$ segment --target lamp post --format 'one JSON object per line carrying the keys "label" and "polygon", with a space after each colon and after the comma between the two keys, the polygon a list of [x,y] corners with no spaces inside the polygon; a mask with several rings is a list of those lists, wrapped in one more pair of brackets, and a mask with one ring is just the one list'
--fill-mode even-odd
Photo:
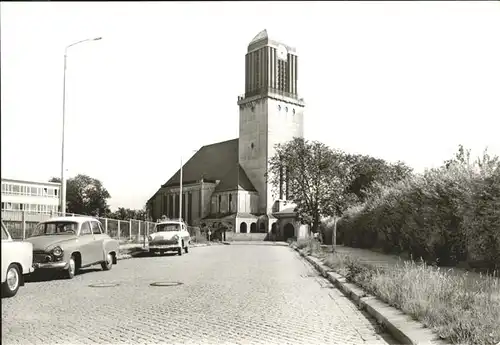
{"label": "lamp post", "polygon": [[69,48],[78,44],[89,41],[94,41],[101,40],[103,37],[99,37],[95,38],[91,38],[79,41],[66,46],[64,56],[64,62],[63,85],[63,105],[62,128],[62,135],[61,158],[61,187],[60,194],[61,212],[64,217],[66,210],[66,191],[65,168],[64,164],[65,148],[65,125],[66,91],[66,80],[67,58],[67,52]]}
{"label": "lamp post", "polygon": [[[182,205],[183,195],[182,191],[183,185],[183,161],[182,156],[181,154],[180,163],[180,182],[179,201],[179,220],[182,220]],[[198,151],[194,150],[191,152],[195,153]]]}
{"label": "lamp post", "polygon": [[180,173],[180,183],[179,202],[179,220],[182,220],[182,204],[183,196],[182,198],[183,193],[182,193],[183,167],[183,162],[182,157],[181,155]]}

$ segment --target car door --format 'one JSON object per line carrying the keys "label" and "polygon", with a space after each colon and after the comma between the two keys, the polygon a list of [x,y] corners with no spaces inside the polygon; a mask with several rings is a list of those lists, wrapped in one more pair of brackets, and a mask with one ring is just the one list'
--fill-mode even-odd
{"label": "car door", "polygon": [[1,278],[2,284],[6,279],[6,275],[8,267],[12,262],[12,258],[14,253],[12,244],[13,242],[8,233],[2,221],[1,228]]}
{"label": "car door", "polygon": [[84,266],[95,263],[99,260],[95,252],[94,246],[95,246],[94,236],[91,229],[91,225],[89,221],[85,221],[81,227],[79,239],[79,248],[82,258],[82,266]]}
{"label": "car door", "polygon": [[186,247],[187,246],[189,242],[190,237],[189,232],[188,232],[186,227],[185,224],[182,224],[181,229],[181,237],[184,241]]}
{"label": "car door", "polygon": [[104,248],[103,243],[104,241],[107,237],[107,235],[103,233],[102,228],[97,220],[92,220],[91,223],[91,229],[94,237],[94,241],[92,245],[92,250],[96,253],[94,253],[97,261],[104,261],[105,259],[105,254],[103,248]]}

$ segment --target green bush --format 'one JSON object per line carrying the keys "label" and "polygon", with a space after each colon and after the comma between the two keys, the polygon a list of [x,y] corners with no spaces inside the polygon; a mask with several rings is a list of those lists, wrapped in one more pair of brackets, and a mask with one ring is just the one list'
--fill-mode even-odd
{"label": "green bush", "polygon": [[339,221],[337,228],[337,243],[360,248],[381,248],[388,252],[408,252],[413,258],[421,258],[428,263],[450,266],[462,262],[491,270],[500,270],[500,164],[497,157],[492,158],[486,155],[482,159],[471,164],[465,161],[451,162],[444,167],[427,171],[423,174],[412,176],[391,186],[382,187],[377,194],[371,195],[365,203],[347,211]]}

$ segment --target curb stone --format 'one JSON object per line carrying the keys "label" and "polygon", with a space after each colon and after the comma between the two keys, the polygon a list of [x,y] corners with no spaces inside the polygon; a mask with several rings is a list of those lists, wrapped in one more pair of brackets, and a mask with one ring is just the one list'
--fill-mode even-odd
{"label": "curb stone", "polygon": [[354,302],[360,308],[376,319],[378,323],[384,326],[387,330],[396,340],[402,344],[421,345],[426,344],[441,345],[450,344],[441,339],[430,329],[425,327],[422,323],[414,320],[409,316],[383,302],[376,297],[367,293],[355,284],[347,283],[345,277],[341,276],[325,265],[318,259],[312,256],[308,256],[295,247],[291,247],[296,251],[322,275]]}

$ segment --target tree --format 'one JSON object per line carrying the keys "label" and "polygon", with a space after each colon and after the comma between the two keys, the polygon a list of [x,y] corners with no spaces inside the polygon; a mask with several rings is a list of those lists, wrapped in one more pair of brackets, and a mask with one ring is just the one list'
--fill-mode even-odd
{"label": "tree", "polygon": [[[111,197],[109,193],[103,186],[100,180],[81,174],[67,180],[66,201],[67,212],[78,214],[100,216],[107,216],[110,212],[107,200]],[[58,177],[53,177],[48,181],[60,183],[61,181]]]}
{"label": "tree", "polygon": [[127,208],[119,207],[116,211],[111,213],[109,217],[114,219],[125,220],[133,219],[138,220],[146,220],[146,215],[147,217],[146,211],[145,209],[135,210]]}
{"label": "tree", "polygon": [[276,152],[269,162],[269,167],[267,177],[275,192],[283,190],[283,184],[287,189],[287,198],[296,204],[295,211],[299,220],[304,224],[309,224],[313,233],[318,232],[321,219],[332,216],[340,216],[344,211],[356,198],[353,194],[345,191],[352,181],[351,165],[347,155],[339,151],[331,149],[322,143],[316,141],[310,142],[302,138],[296,138],[284,144],[275,145]]}
{"label": "tree", "polygon": [[351,183],[348,187],[346,192],[355,194],[358,198],[360,202],[365,202],[370,195],[379,191],[381,187],[391,185],[400,181],[410,176],[413,170],[403,162],[399,161],[396,163],[391,164],[382,159],[375,158],[367,155],[348,155],[348,160],[352,167],[353,178]]}

